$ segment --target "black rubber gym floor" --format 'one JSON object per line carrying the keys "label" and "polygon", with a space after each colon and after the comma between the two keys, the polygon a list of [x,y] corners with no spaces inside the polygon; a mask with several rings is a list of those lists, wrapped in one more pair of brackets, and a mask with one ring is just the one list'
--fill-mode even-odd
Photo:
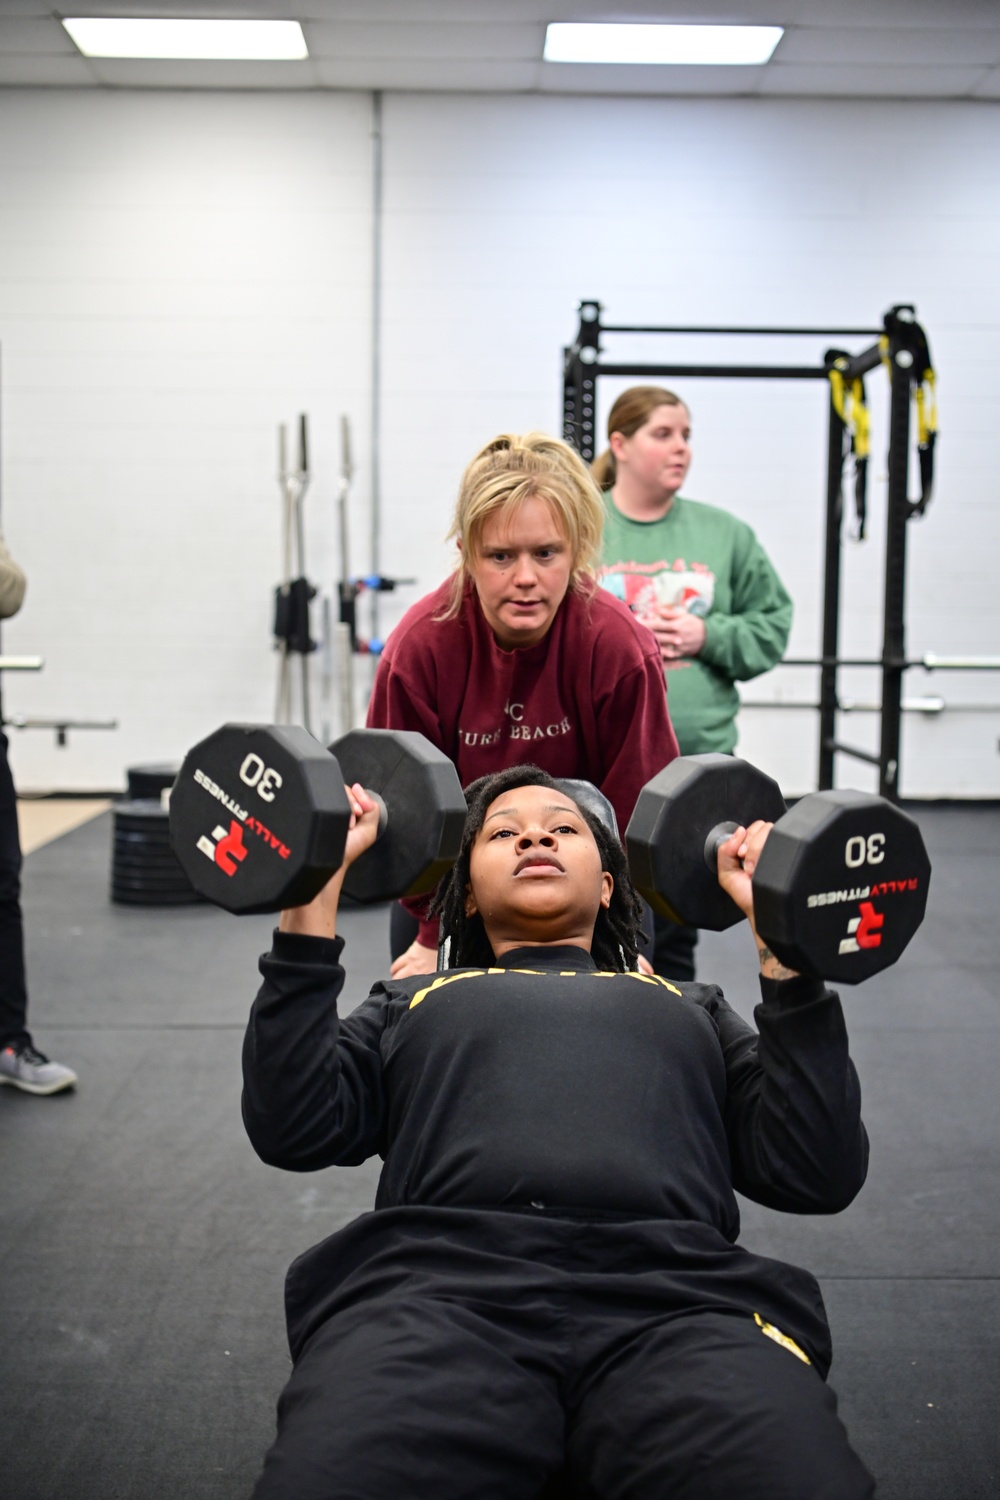
{"label": "black rubber gym floor", "polygon": [[[38,1044],[81,1075],[77,1092],[44,1100],[0,1088],[0,1491],[11,1500],[231,1500],[248,1495],[272,1433],[274,1404],[288,1369],[282,1314],[282,1275],[293,1256],[372,1203],[378,1165],[293,1177],[258,1163],[243,1133],[239,1111],[241,1037],[271,919],[232,918],[212,908],[125,908],[108,903],[112,819],[107,814],[29,857],[24,894],[33,1029]],[[1000,807],[916,807],[934,864],[928,920],[897,966],[844,997],[872,1145],[872,1173],[857,1203],[834,1219],[800,1219],[745,1206],[743,1241],[758,1251],[801,1262],[820,1276],[836,1346],[831,1379],[855,1445],[877,1477],[881,1500],[994,1500],[1000,1492],[1000,1085],[1000,910],[995,893]],[[755,996],[753,953],[744,928],[702,941],[700,969],[748,1016]],[[387,964],[386,913],[355,910],[343,914],[350,993],[360,999]]]}

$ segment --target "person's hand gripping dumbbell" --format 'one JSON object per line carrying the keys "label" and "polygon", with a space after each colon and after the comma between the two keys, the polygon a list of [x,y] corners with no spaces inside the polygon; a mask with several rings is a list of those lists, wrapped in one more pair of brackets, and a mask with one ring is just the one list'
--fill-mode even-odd
{"label": "person's hand gripping dumbbell", "polygon": [[331,938],[336,936],[337,915],[345,877],[350,866],[374,845],[378,837],[381,806],[359,783],[344,788],[350,809],[350,818],[342,863],[314,898],[307,904],[283,908],[279,921],[279,929],[284,932]]}
{"label": "person's hand gripping dumbbell", "polygon": [[753,900],[753,876],[767,839],[774,826],[772,822],[758,819],[753,821],[748,828],[739,826],[716,844],[716,854],[719,885],[747,919],[757,950],[762,975],[767,978],[782,979],[794,977],[797,972],[780,961],[757,931]]}
{"label": "person's hand gripping dumbbell", "polygon": [[[897,961],[923,919],[931,867],[916,821],[884,798],[853,791],[824,791],[805,796],[788,811],[776,782],[749,764],[731,756],[710,754],[677,758],[642,789],[625,835],[630,867],[637,889],[657,912],[687,925],[721,931],[751,912],[755,932],[779,967],[832,981],[858,983]],[[734,865],[745,842],[741,871]],[[733,842],[738,828],[746,835]]]}

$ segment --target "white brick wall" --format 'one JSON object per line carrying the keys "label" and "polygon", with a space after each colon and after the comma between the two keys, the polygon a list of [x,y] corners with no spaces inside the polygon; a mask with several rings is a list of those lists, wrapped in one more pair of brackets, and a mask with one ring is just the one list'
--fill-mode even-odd
{"label": "white brick wall", "polygon": [[[4,649],[43,653],[45,673],[5,681],[7,711],[120,718],[117,734],[76,734],[62,751],[43,733],[14,736],[14,770],[23,788],[120,786],[128,763],[173,756],[223,718],[270,718],[275,694],[269,599],[280,570],[280,502],[274,476],[276,423],[311,413],[315,480],[307,500],[310,575],[327,586],[334,572],[339,413],[351,415],[359,467],[352,519],[354,568],[368,565],[371,181],[369,97],[361,94],[227,95],[0,91],[0,343],[3,360],[3,528],[31,576],[25,612],[4,628]],[[461,467],[499,429],[560,428],[560,349],[573,336],[578,299],[599,296],[613,322],[876,324],[893,301],[915,301],[942,378],[937,500],[909,533],[908,644],[911,651],[1000,653],[996,399],[1000,313],[995,271],[1000,222],[1000,113],[996,105],[390,94],[384,106],[383,570],[434,586],[449,565],[442,540]],[[797,600],[793,653],[818,650],[825,457],[823,386],[689,382],[697,454],[688,493],[735,509],[758,529]],[[996,796],[1000,790],[1000,714],[952,712],[932,721],[907,719],[901,764],[907,795]],[[869,378],[874,424],[869,543],[845,550],[843,648],[864,655],[880,649],[886,406],[879,373]],[[815,716],[746,710],[741,747],[797,793],[815,784]],[[1000,678],[910,674],[907,693],[936,692],[955,702],[1000,702]],[[812,673],[783,671],[748,686],[748,697],[812,695]],[[754,358],[820,360],[824,339],[754,346]],[[845,720],[843,737],[873,746],[875,717]],[[878,674],[846,674],[843,689],[860,698],[877,694]],[[386,629],[418,593],[411,589],[379,601]],[[654,340],[616,342],[624,357],[651,358]],[[869,787],[874,773],[843,761],[842,782]],[[750,348],[731,340],[711,344],[712,355],[742,360]],[[703,341],[672,350],[699,360],[710,350]]]}
{"label": "white brick wall", "polygon": [[130,763],[175,757],[224,718],[270,719],[274,712],[275,659],[270,648],[271,593],[281,570],[281,506],[277,480],[277,424],[310,413],[316,481],[306,500],[310,571],[329,576],[340,412],[351,413],[358,449],[365,451],[369,402],[370,104],[364,95],[77,94],[54,91],[0,93],[0,340],[3,362],[3,526],[30,579],[26,606],[3,631],[4,649],[44,654],[46,669],[37,677],[6,677],[6,711],[120,719],[117,733],[75,733],[60,751],[49,733],[14,734],[14,771],[21,787],[116,787]]}
{"label": "white brick wall", "polygon": [[[563,98],[429,98],[413,95],[387,103],[386,412],[385,496],[387,568],[416,553],[429,516],[442,513],[464,458],[494,430],[560,422],[559,350],[574,334],[576,301],[600,297],[610,322],[876,326],[892,302],[915,301],[942,377],[937,501],[909,533],[908,645],[911,651],[1000,653],[1000,603],[993,581],[1000,558],[1000,511],[995,503],[1000,441],[990,415],[1000,358],[1000,299],[994,274],[1000,221],[1000,111],[990,105]],[[789,654],[819,651],[826,426],[822,385],[691,381],[682,388],[694,411],[695,457],[688,493],[735,509],[756,527],[794,594],[798,612]],[[1000,790],[1000,714],[952,714],[933,721],[906,719],[902,758],[904,793],[917,796],[996,796]],[[869,487],[870,541],[845,550],[842,648],[855,655],[880,652],[887,427],[886,384],[876,373],[869,380],[875,435]],[[814,714],[745,712],[742,752],[770,767],[791,793],[815,786],[817,730]],[[625,358],[679,357],[820,362],[827,340],[661,342],[620,337],[613,346]],[[939,692],[955,701],[1000,702],[1000,676],[924,678],[912,672],[906,693]],[[813,695],[813,674],[786,670],[748,686],[748,697]],[[875,749],[876,717],[856,715],[841,722],[843,739]],[[878,674],[844,674],[843,691],[857,698],[878,696]],[[841,784],[873,787],[872,770],[841,759]],[[621,385],[601,385],[603,415]]]}

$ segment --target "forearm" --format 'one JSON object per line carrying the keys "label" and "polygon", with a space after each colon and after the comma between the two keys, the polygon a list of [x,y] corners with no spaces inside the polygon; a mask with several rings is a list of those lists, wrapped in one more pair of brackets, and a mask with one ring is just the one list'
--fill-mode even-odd
{"label": "forearm", "polygon": [[781,658],[787,642],[791,621],[791,603],[774,610],[727,614],[713,611],[705,620],[705,639],[700,654],[703,660],[734,681],[749,680],[772,668]]}
{"label": "forearm", "polygon": [[740,1119],[734,1134],[734,1186],[757,1201],[778,1209],[802,1213],[835,1213],[848,1205],[860,1189],[867,1173],[868,1141],[861,1119],[860,1085],[850,1055],[840,999],[819,981],[801,976],[782,980],[761,978],[762,1003],[754,1010],[759,1033],[756,1053],[757,1075],[735,1103]]}
{"label": "forearm", "polygon": [[284,934],[315,937],[330,940],[335,939],[340,897],[346,872],[342,867],[329,881],[317,897],[307,905],[285,909],[280,913],[278,930]]}
{"label": "forearm", "polygon": [[772,950],[766,941],[758,933],[751,914],[748,918],[748,924],[756,947],[761,977],[770,980],[781,981],[800,977],[797,972],[785,966]]}
{"label": "forearm", "polygon": [[252,1008],[243,1048],[243,1119],[255,1151],[269,1164],[299,1171],[359,1162],[376,1150],[382,1105],[378,1031],[371,1016],[355,1012],[346,1028],[338,1019],[336,1002],[345,978],[339,960],[343,940],[277,931],[271,951],[260,962],[263,983]]}

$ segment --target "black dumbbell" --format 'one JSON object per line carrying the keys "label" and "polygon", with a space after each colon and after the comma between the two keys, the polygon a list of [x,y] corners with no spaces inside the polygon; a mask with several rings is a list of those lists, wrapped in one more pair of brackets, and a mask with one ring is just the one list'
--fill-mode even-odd
{"label": "black dumbbell", "polygon": [[187,754],[170,795],[171,844],[192,885],[207,899],[233,913],[270,912],[310,902],[343,861],[351,813],[344,785],[360,782],[381,805],[379,838],[348,870],[343,888],[358,901],[373,902],[429,892],[459,854],[467,807],[454,765],[422,735],[410,731],[357,730],[326,749],[299,727],[228,724],[206,738]]}
{"label": "black dumbbell", "polygon": [[725,755],[678,757],[642,789],[625,835],[632,877],[643,896],[655,910],[677,922],[722,931],[743,916],[717,882],[717,851],[729,833],[758,819],[774,823],[753,877],[756,929],[781,962],[792,969],[842,983],[857,983],[896,962],[923,920],[931,867],[916,821],[883,798],[849,790],[811,793],[788,811],[775,781],[747,763]]}

